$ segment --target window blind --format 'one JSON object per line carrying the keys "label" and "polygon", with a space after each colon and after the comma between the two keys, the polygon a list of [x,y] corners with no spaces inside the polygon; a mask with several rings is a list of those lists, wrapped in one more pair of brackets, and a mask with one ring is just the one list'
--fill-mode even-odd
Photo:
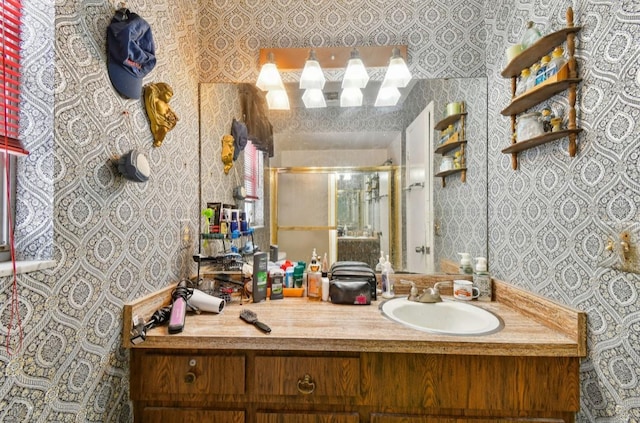
{"label": "window blind", "polygon": [[246,195],[246,199],[259,199],[258,194],[258,184],[259,170],[258,151],[251,141],[248,141],[244,151],[244,176]]}
{"label": "window blind", "polygon": [[0,66],[0,138],[0,149],[16,155],[24,155],[28,154],[19,140],[19,109],[20,87],[20,34],[21,12],[22,8],[20,0],[2,0],[0,14],[2,21],[0,27],[0,47],[2,52]]}

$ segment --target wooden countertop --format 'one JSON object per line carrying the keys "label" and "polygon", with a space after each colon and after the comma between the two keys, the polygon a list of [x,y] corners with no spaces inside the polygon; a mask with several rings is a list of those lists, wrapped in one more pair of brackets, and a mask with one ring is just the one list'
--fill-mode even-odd
{"label": "wooden countertop", "polygon": [[[474,300],[473,304],[493,312],[503,320],[504,326],[499,332],[480,336],[450,336],[417,331],[390,320],[382,315],[379,309],[380,300],[368,306],[339,305],[300,298],[293,298],[240,305],[235,301],[228,304],[221,314],[205,313],[198,315],[188,312],[183,333],[169,335],[166,326],[149,330],[145,342],[134,346],[130,342],[131,317],[138,314],[148,318],[156,309],[169,302],[171,286],[124,306],[123,344],[124,348],[150,348],[173,349],[327,351],[417,353],[507,356],[541,356],[584,357],[586,353],[586,314],[513,287],[503,282],[494,280],[495,301],[483,303]],[[271,327],[271,334],[265,334],[239,318],[242,308],[253,310],[260,320]]]}

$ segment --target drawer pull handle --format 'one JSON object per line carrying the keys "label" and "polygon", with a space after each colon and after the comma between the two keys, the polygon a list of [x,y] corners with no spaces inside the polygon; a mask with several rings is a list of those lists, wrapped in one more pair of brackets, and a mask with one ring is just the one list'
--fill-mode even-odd
{"label": "drawer pull handle", "polygon": [[196,381],[196,377],[195,373],[191,372],[188,372],[185,376],[184,381],[186,382],[184,383],[190,384],[194,383]]}
{"label": "drawer pull handle", "polygon": [[313,393],[316,387],[315,382],[312,381],[310,375],[306,374],[305,375],[303,379],[298,379],[297,386],[298,391],[303,394],[308,395]]}

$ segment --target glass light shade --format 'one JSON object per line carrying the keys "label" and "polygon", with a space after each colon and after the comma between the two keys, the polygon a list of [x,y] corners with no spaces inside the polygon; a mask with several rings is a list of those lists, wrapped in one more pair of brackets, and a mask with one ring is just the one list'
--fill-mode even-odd
{"label": "glass light shade", "polygon": [[358,88],[360,89],[365,88],[369,80],[369,76],[364,65],[362,61],[359,57],[352,57],[355,55],[353,53],[351,58],[348,62],[344,78],[342,84],[342,89],[349,88]]}
{"label": "glass light shade", "polygon": [[326,103],[324,95],[321,89],[316,88],[312,89],[306,89],[302,97],[303,102],[306,108],[321,108],[326,107]]}
{"label": "glass light shade", "polygon": [[340,107],[354,107],[361,106],[363,101],[363,94],[359,88],[346,88],[342,90],[340,97]]}
{"label": "glass light shade", "polygon": [[397,87],[391,86],[387,86],[383,83],[378,93],[375,103],[375,107],[391,106],[395,106],[400,98],[401,94]]}
{"label": "glass light shade", "polygon": [[284,86],[280,75],[275,64],[276,63],[265,63],[262,67],[255,86],[264,91],[279,90],[284,90]]}
{"label": "glass light shade", "polygon": [[402,88],[407,86],[410,81],[412,77],[410,72],[407,66],[402,57],[395,57],[391,59],[384,78],[384,82],[389,85]]}
{"label": "glass light shade", "polygon": [[318,61],[310,58],[306,62],[301,76],[299,85],[300,89],[323,89],[325,84],[325,78],[322,70]]}
{"label": "glass light shade", "polygon": [[268,106],[270,110],[289,110],[290,106],[287,94],[284,89],[279,89],[275,90],[272,90],[267,93],[266,98]]}

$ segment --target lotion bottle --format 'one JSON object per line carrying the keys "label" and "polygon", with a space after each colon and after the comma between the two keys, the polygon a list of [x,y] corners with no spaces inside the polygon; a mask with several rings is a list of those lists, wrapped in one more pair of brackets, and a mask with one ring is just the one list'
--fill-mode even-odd
{"label": "lotion bottle", "polygon": [[329,301],[329,289],[330,281],[328,277],[328,270],[329,270],[327,257],[327,253],[325,253],[322,261],[321,274],[321,295],[322,301]]}
{"label": "lotion bottle", "polygon": [[389,261],[387,255],[387,259],[384,264],[384,269],[382,273],[382,280],[383,290],[382,294],[383,298],[393,298],[395,294],[394,293],[393,284],[391,279],[391,275],[393,271],[391,264]]}
{"label": "lotion bottle", "polygon": [[473,282],[474,286],[478,288],[479,292],[478,301],[491,301],[492,297],[492,284],[491,280],[490,275],[487,270],[487,261],[485,257],[476,257],[476,267],[475,271],[473,275]]}
{"label": "lotion bottle", "polygon": [[471,262],[470,254],[468,253],[458,253],[461,257],[459,269],[459,273],[461,274],[465,274],[472,275],[473,273],[473,268]]}

